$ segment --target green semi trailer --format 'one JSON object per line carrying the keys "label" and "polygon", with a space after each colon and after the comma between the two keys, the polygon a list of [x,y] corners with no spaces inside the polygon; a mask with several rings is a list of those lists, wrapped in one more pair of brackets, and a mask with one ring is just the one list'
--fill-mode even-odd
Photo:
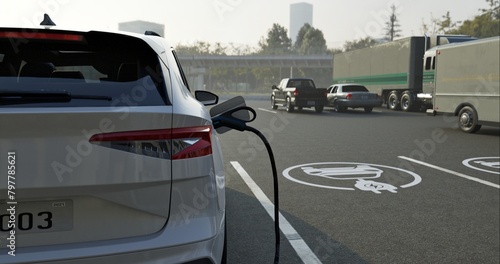
{"label": "green semi trailer", "polygon": [[432,71],[424,71],[423,59],[425,51],[435,46],[452,43],[468,41],[476,39],[463,35],[440,35],[436,36],[413,36],[370,47],[337,54],[333,55],[333,84],[354,83],[361,84],[367,87],[369,91],[377,93],[389,109],[409,111],[423,108],[427,109],[432,107],[432,92],[431,87],[422,85],[433,80],[434,76]]}

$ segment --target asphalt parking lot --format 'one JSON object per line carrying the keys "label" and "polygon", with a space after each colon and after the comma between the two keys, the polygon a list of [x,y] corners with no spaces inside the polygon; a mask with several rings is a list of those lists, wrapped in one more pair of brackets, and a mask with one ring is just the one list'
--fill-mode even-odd
{"label": "asphalt parking lot", "polygon": [[[452,118],[427,116],[423,113],[393,112],[381,107],[368,114],[357,110],[339,113],[326,109],[321,115],[307,109],[296,113],[286,113],[283,108],[272,110],[267,100],[253,100],[246,103],[257,111],[257,119],[250,125],[260,130],[270,142],[276,159],[280,188],[280,209],[282,214],[281,263],[499,263],[500,248],[499,235],[499,184],[500,140],[498,128],[484,127],[476,134],[467,134],[460,131]],[[230,263],[271,263],[274,255],[274,235],[272,219],[265,209],[266,199],[273,203],[272,173],[268,156],[263,145],[257,137],[248,132],[231,131],[220,136],[225,159],[228,189],[227,194],[228,254]],[[247,184],[249,178],[256,184]],[[265,199],[258,195],[260,189]]]}

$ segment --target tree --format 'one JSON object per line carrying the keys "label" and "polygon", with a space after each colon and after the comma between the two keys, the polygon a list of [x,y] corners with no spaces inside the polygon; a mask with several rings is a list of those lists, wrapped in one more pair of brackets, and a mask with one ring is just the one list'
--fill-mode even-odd
{"label": "tree", "polygon": [[386,38],[391,41],[393,41],[395,37],[399,37],[401,36],[400,34],[401,30],[399,29],[400,25],[398,22],[396,11],[396,7],[394,3],[390,8],[391,8],[391,13],[389,17],[389,21],[386,22]]}
{"label": "tree", "polygon": [[463,22],[459,21],[455,21],[455,23],[451,18],[449,10],[446,14],[441,17],[441,19],[437,18],[434,17],[432,13],[431,14],[431,21],[430,26],[426,24],[425,23],[422,18],[422,33],[425,34],[433,35],[440,34],[449,34],[447,33],[454,30]]}
{"label": "tree", "polygon": [[445,32],[451,34],[463,34],[468,35],[479,38],[483,38],[496,36],[500,35],[500,0],[486,0],[489,5],[489,9],[480,9],[482,14],[475,16],[473,20],[467,20],[463,22],[460,26],[447,31]]}
{"label": "tree", "polygon": [[248,45],[241,44],[229,43],[229,54],[234,55],[251,55],[253,52],[254,54],[253,48]]}
{"label": "tree", "polygon": [[220,43],[216,43],[214,48],[212,48],[211,44],[207,42],[202,41],[198,41],[193,45],[185,45],[179,44],[181,45],[176,46],[176,52],[181,55],[226,55],[226,48],[221,45]]}
{"label": "tree", "polygon": [[447,32],[445,33],[452,34],[461,34],[468,35],[479,38],[484,38],[488,37],[499,36],[500,26],[500,20],[498,19],[492,20],[489,14],[482,14],[484,15],[477,16],[472,20],[468,20],[464,21],[462,25],[456,29]]}
{"label": "tree", "polygon": [[494,20],[500,20],[500,0],[486,0],[490,7],[489,9],[480,9],[480,11],[487,14]]}
{"label": "tree", "polygon": [[438,30],[443,33],[446,34],[451,31],[455,29],[460,25],[461,21],[453,22],[450,15],[450,14],[449,10],[445,15],[443,15],[441,20],[437,20]]}
{"label": "tree", "polygon": [[311,29],[311,25],[309,23],[305,23],[300,29],[296,37],[296,40],[294,44],[293,42],[293,47],[295,51],[299,51],[301,47],[305,36],[307,32],[307,31]]}
{"label": "tree", "polygon": [[226,53],[226,49],[228,49],[220,44],[222,43],[216,42],[215,45],[214,49],[210,51],[210,54],[213,55],[227,55]]}
{"label": "tree", "polygon": [[346,41],[344,45],[344,51],[349,51],[364,48],[373,46],[377,44],[377,42],[371,38],[369,37],[365,37],[367,38],[362,38],[358,40],[350,41]]}
{"label": "tree", "polygon": [[434,35],[439,34],[438,31],[438,25],[439,19],[434,17],[432,13],[431,11],[431,13],[430,24],[425,23],[423,17],[422,20],[421,33],[424,34]]}
{"label": "tree", "polygon": [[274,55],[291,54],[291,40],[288,36],[287,30],[282,26],[276,23],[275,23],[270,30],[269,30],[265,39],[263,37],[259,42],[260,52],[261,54]]}
{"label": "tree", "polygon": [[[242,83],[248,84],[251,82],[255,83],[254,78],[249,69],[237,68],[216,67],[212,67],[205,70],[204,77],[203,76],[207,89],[218,92],[232,91],[235,90],[238,85]],[[223,56],[227,54],[229,48],[226,47],[220,43],[216,43],[213,45],[209,43],[201,41],[197,41],[192,45],[177,45],[176,50],[179,55],[216,55]],[[241,53],[246,52],[250,53],[250,47],[244,47],[245,50],[237,50],[241,47],[235,47],[235,45],[231,44],[230,52],[236,52]],[[185,72],[188,76],[188,78],[200,75],[197,73],[191,76],[189,74],[192,68],[184,68]]]}
{"label": "tree", "polygon": [[334,54],[332,55],[338,54],[343,52],[345,51],[341,48],[332,48],[334,49],[329,49],[328,52],[328,54]]}
{"label": "tree", "polygon": [[298,36],[297,34],[297,39],[294,45],[294,51],[302,55],[322,54],[326,54],[327,52],[326,40],[325,39],[322,31],[313,27],[306,23],[299,31]]}
{"label": "tree", "polygon": [[[287,29],[280,25],[275,23],[270,30],[268,30],[266,38],[262,37],[258,44],[260,48],[257,54],[268,55],[284,55],[292,53],[292,47],[291,40],[288,36]],[[281,73],[281,70],[277,68],[268,68],[261,67],[257,68],[253,68],[252,71],[253,75],[256,76],[256,86],[261,87],[269,87],[274,84],[278,84]]]}
{"label": "tree", "polygon": [[[323,55],[328,54],[328,50],[326,45],[326,41],[322,31],[311,26],[310,24],[306,23],[299,31],[297,35],[296,41],[294,44],[293,51],[300,55]],[[332,69],[302,68],[294,69],[294,77],[306,77],[314,79],[315,83],[320,86],[325,87],[331,83],[332,79],[331,77]]]}
{"label": "tree", "polygon": [[430,26],[423,22],[422,27],[423,33],[434,34],[461,34],[468,35],[479,38],[491,37],[500,35],[500,0],[485,0],[489,5],[489,9],[480,9],[482,14],[475,16],[473,20],[468,20],[461,22],[453,22],[448,11],[441,19],[434,19],[431,13],[431,22]]}

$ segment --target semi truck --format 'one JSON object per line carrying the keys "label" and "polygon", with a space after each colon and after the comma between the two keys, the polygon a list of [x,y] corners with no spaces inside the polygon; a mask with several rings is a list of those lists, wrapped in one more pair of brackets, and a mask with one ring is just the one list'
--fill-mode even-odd
{"label": "semi truck", "polygon": [[427,109],[432,107],[432,91],[430,86],[422,85],[434,79],[433,72],[424,72],[423,59],[425,51],[433,47],[445,44],[476,40],[472,37],[463,35],[437,35],[435,36],[413,36],[381,44],[371,47],[335,54],[333,58],[333,84],[350,83],[355,83],[363,85],[371,92],[377,93],[389,109],[409,111],[423,108]]}
{"label": "semi truck", "polygon": [[429,79],[424,85],[433,91],[433,108],[427,110],[428,115],[444,114],[458,117],[458,125],[462,131],[470,133],[476,132],[484,125],[499,126],[500,120],[500,36],[463,43],[440,46],[428,50],[424,56],[424,75],[434,75],[434,80]]}

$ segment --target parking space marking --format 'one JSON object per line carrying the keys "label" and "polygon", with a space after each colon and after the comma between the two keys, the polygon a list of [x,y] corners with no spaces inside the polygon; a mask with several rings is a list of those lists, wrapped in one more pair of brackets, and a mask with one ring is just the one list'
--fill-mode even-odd
{"label": "parking space marking", "polygon": [[[296,165],[286,169],[281,173],[284,177],[294,182],[304,185],[335,190],[352,191],[358,190],[365,191],[370,191],[376,194],[381,194],[381,191],[387,191],[393,193],[397,193],[399,188],[407,188],[412,187],[420,183],[422,179],[419,175],[413,172],[399,168],[375,164],[347,162],[319,162]],[[327,183],[318,181],[318,179],[326,179],[332,180]]]}
{"label": "parking space marking", "polygon": [[[280,212],[279,217],[280,229],[287,239],[304,263],[318,264],[322,263],[293,227],[284,217]],[[230,161],[231,164],[235,169],[250,189],[270,216],[274,221],[274,205],[268,198],[260,188],[251,177],[237,161]]]}
{"label": "parking space marking", "polygon": [[398,158],[407,160],[415,163],[435,169],[460,177],[473,181],[492,187],[499,189],[500,189],[500,185],[487,181],[477,178],[460,173],[434,165],[424,162],[410,158],[402,156],[398,156]]}
{"label": "parking space marking", "polygon": [[[500,175],[500,171],[493,171],[494,169],[498,170],[500,166],[500,157],[478,157],[474,158],[470,158],[463,161],[462,162],[463,165],[472,169],[485,172],[487,173],[498,174]],[[485,169],[484,167],[488,168],[489,169]],[[483,166],[483,168],[482,168],[479,166]]]}
{"label": "parking space marking", "polygon": [[261,108],[256,108],[259,110],[266,112],[277,114],[277,112],[276,111],[272,111],[267,109]]}

